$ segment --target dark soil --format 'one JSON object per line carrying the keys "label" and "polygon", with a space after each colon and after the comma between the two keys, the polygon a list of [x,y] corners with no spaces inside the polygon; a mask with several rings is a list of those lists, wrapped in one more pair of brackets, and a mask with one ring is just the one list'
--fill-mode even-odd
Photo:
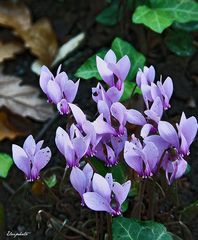
{"label": "dark soil", "polygon": [[[75,70],[90,56],[104,46],[109,47],[113,39],[118,36],[132,43],[138,50],[143,52],[147,57],[147,65],[153,64],[157,68],[157,72],[163,74],[163,77],[169,76],[173,79],[175,88],[174,95],[171,103],[172,107],[168,114],[173,121],[178,119],[183,110],[189,116],[193,115],[198,118],[198,97],[197,93],[198,89],[198,72],[197,68],[198,60],[197,52],[193,57],[185,58],[178,57],[167,51],[164,46],[160,35],[147,31],[140,27],[131,27],[130,14],[126,14],[123,21],[116,27],[109,28],[95,22],[95,16],[105,5],[105,1],[63,0],[56,1],[52,0],[42,0],[38,1],[30,0],[20,0],[28,6],[32,14],[33,21],[43,17],[48,17],[55,31],[60,45],[81,32],[86,32],[86,39],[79,49],[71,54],[70,58],[65,60],[63,64],[63,69],[73,77]],[[93,236],[95,227],[95,214],[87,209],[81,207],[78,196],[71,189],[69,184],[65,180],[66,191],[58,195],[58,189],[55,188],[54,192],[60,199],[56,205],[50,197],[46,202],[46,194],[42,193],[42,185],[34,186],[33,191],[33,195],[29,193],[33,190],[25,191],[19,191],[10,202],[11,192],[21,186],[24,180],[23,174],[14,167],[13,167],[8,177],[1,186],[0,202],[2,202],[5,210],[5,217],[6,221],[5,232],[9,231],[16,232],[32,232],[26,237],[22,237],[17,239],[39,240],[48,239],[63,239],[61,234],[57,235],[52,226],[54,223],[59,231],[61,226],[60,222],[67,220],[66,224],[75,228],[83,232],[88,236]],[[32,121],[34,128],[32,134],[37,137],[45,139],[45,144],[51,147],[53,154],[53,159],[47,168],[58,166],[62,167],[62,169],[54,169],[59,181],[63,174],[63,169],[65,167],[65,161],[57,151],[54,142],[55,133],[57,126],[65,126],[65,119],[58,116],[54,120],[53,124],[40,136],[43,127],[50,122],[40,123]],[[180,192],[181,209],[185,206],[198,199],[198,163],[197,159],[198,153],[198,140],[197,138],[192,147],[191,154],[189,160],[191,167],[190,173],[184,178]],[[38,76],[33,73],[30,68],[34,58],[27,49],[27,51],[19,55],[13,60],[6,61],[4,65],[4,73],[19,76],[24,79],[24,83],[37,86],[39,92]],[[89,115],[93,115],[95,111],[95,106],[91,99],[91,87],[96,85],[97,81],[85,81],[81,80],[80,89],[76,101],[83,110]],[[190,221],[185,222],[191,231],[194,240],[198,239],[198,218],[196,216]],[[64,228],[63,233],[67,233],[68,239],[87,239],[71,229]],[[5,140],[0,143],[0,151],[11,154],[11,146],[12,142]],[[37,213],[41,208],[50,214],[51,216],[43,214],[41,222]],[[24,138],[18,138],[14,142],[20,145],[24,142]],[[1,28],[0,30],[5,31],[0,35],[8,33]],[[41,196],[37,196],[37,192],[41,192]]]}

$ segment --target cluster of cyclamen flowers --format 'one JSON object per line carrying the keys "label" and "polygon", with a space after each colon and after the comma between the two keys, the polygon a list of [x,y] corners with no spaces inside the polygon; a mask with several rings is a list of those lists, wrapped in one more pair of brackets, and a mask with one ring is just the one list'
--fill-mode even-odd
{"label": "cluster of cyclamen flowers", "polygon": [[[47,67],[42,67],[40,78],[40,85],[44,93],[47,95],[49,102],[56,104],[57,108],[61,115],[66,114],[72,114],[75,120],[67,131],[58,126],[56,133],[55,141],[57,147],[60,152],[66,158],[66,166],[71,169],[70,181],[75,190],[79,193],[82,205],[86,205],[91,209],[97,211],[105,211],[113,215],[119,215],[121,212],[121,206],[128,194],[131,186],[130,180],[122,185],[118,182],[114,182],[112,174],[109,173],[104,177],[94,172],[90,164],[88,162],[81,171],[80,161],[85,163],[87,158],[95,156],[99,161],[102,160],[107,167],[111,167],[115,165],[124,158],[125,162],[137,173],[139,177],[146,178],[158,173],[160,169],[164,169],[169,184],[183,175],[187,166],[187,161],[183,158],[189,154],[189,148],[195,137],[197,132],[198,125],[195,117],[186,118],[185,114],[182,112],[180,123],[176,125],[177,130],[168,122],[162,120],[163,112],[171,107],[169,102],[173,92],[173,85],[172,80],[169,76],[163,83],[161,79],[154,84],[155,76],[155,69],[151,66],[138,71],[136,79],[137,86],[141,89],[146,108],[143,114],[134,109],[127,109],[123,104],[119,102],[124,90],[124,82],[129,72],[131,65],[128,56],[125,56],[118,61],[113,51],[109,50],[103,59],[96,57],[97,68],[100,75],[109,88],[106,90],[101,83],[92,89],[92,98],[97,104],[99,116],[93,121],[89,121],[81,109],[76,105],[72,103],[75,98],[79,85],[79,81],[75,83],[69,79],[65,72],[60,72],[60,66],[55,77],[54,77]],[[41,149],[43,141],[36,143],[31,135],[25,141],[23,148],[13,144],[13,158],[16,165],[20,169],[25,173],[27,180],[32,181],[38,179],[40,170],[49,162],[51,155],[49,147]],[[129,135],[126,124],[131,124],[141,126],[140,136]]]}

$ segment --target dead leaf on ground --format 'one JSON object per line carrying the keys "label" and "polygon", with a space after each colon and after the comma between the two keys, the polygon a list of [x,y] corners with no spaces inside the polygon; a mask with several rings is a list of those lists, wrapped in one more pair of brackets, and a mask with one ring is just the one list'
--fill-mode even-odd
{"label": "dead leaf on ground", "polygon": [[52,27],[48,19],[44,18],[39,20],[34,24],[26,31],[20,33],[21,38],[23,39],[27,48],[30,48],[31,52],[38,57],[41,62],[49,66],[52,62],[57,51],[58,46],[57,41],[56,35],[52,28]]}
{"label": "dead leaf on ground", "polygon": [[0,4],[0,25],[12,28],[14,32],[17,36],[23,40],[26,47],[29,48],[32,53],[44,64],[50,66],[56,54],[58,45],[56,35],[48,19],[44,18],[43,19],[39,19],[36,23],[32,24],[31,21],[31,15],[29,9],[25,5],[20,3],[5,2]]}
{"label": "dead leaf on ground", "polygon": [[45,99],[43,99],[39,98],[39,92],[37,88],[30,86],[24,85],[20,85],[21,83],[21,79],[17,77],[2,75],[1,73],[0,78],[0,107],[4,106],[10,110],[14,113],[24,117],[28,116],[29,117],[40,121],[44,121],[52,116],[53,111],[51,106],[47,103]]}
{"label": "dead leaf on ground", "polygon": [[4,61],[5,59],[9,59],[14,57],[15,55],[16,54],[22,52],[24,48],[22,44],[13,42],[9,43],[4,43],[0,42],[0,63]]}
{"label": "dead leaf on ground", "polygon": [[13,28],[16,32],[24,31],[30,28],[31,26],[31,15],[28,8],[23,4],[21,3],[7,2],[9,1],[5,2],[1,2],[0,5],[0,25]]}
{"label": "dead leaf on ground", "polygon": [[5,140],[3,139],[8,139],[12,140],[19,136],[24,136],[28,135],[31,131],[32,129],[32,125],[31,121],[20,116],[12,113],[4,108],[5,109],[0,109],[0,141]]}

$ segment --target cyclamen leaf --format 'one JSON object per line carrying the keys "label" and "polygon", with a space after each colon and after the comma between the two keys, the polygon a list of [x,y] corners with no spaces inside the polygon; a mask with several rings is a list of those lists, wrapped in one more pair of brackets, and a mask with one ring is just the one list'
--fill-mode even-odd
{"label": "cyclamen leaf", "polygon": [[[126,81],[131,81],[135,76],[137,72],[138,68],[142,68],[144,65],[146,60],[145,59],[144,55],[137,51],[130,43],[119,38],[115,38],[112,44],[111,48],[115,53],[118,59],[122,58],[124,55],[128,55],[129,58],[131,62],[131,69],[127,77]],[[101,78],[98,72],[96,65],[96,55],[100,56],[103,59],[107,51],[103,50],[98,53],[90,57],[77,71],[75,75],[77,77],[85,79],[95,78],[99,80],[101,80]]]}
{"label": "cyclamen leaf", "polygon": [[118,59],[122,58],[126,54],[129,58],[131,62],[131,68],[126,80],[124,81],[132,81],[132,80],[135,76],[139,68],[143,68],[144,65],[146,60],[143,54],[142,54],[135,49],[129,42],[125,41],[120,38],[115,38],[113,42],[112,43],[112,49],[115,53]]}
{"label": "cyclamen leaf", "polygon": [[6,178],[10,169],[13,164],[13,160],[12,159],[9,155],[4,153],[0,153],[0,177]]}
{"label": "cyclamen leaf", "polygon": [[166,227],[161,224],[157,223],[153,221],[139,221],[134,219],[130,219],[122,217],[118,217],[113,219],[112,230],[113,236],[113,240],[140,240],[144,239],[149,240],[173,240],[171,234],[167,232]]}
{"label": "cyclamen leaf", "polygon": [[99,23],[109,26],[114,26],[119,22],[122,17],[123,13],[123,8],[120,8],[120,2],[118,1],[113,1],[110,6],[106,8],[96,16],[96,21]]}
{"label": "cyclamen leaf", "polygon": [[140,88],[136,86],[136,83],[127,81],[125,82],[124,83],[124,92],[122,96],[121,101],[125,101],[129,99],[131,96],[133,91],[135,92],[132,94],[138,93],[136,94],[141,94],[141,92]]}
{"label": "cyclamen leaf", "polygon": [[44,121],[52,116],[53,111],[45,99],[40,99],[38,96],[39,92],[38,89],[31,86],[20,86],[21,80],[22,79],[12,76],[0,75],[0,107],[3,106],[7,107],[9,109],[13,112],[20,115],[25,117],[27,116],[34,119],[41,121]]}
{"label": "cyclamen leaf", "polygon": [[102,80],[97,69],[96,64],[96,55],[101,56],[99,57],[104,58],[105,55],[107,51],[105,50],[103,50],[96,54],[95,54],[89,58],[88,58],[84,64],[83,63],[79,69],[78,67],[77,73],[76,71],[75,76],[79,78],[88,79],[95,78],[99,80]]}
{"label": "cyclamen leaf", "polygon": [[165,29],[171,25],[172,25],[174,21],[176,21],[180,23],[185,23],[191,21],[197,21],[198,19],[198,3],[192,0],[155,0],[157,1],[150,0],[150,4],[151,6],[149,7],[145,5],[137,7],[132,17],[132,21],[135,23],[141,23],[148,27],[154,31],[160,33]]}
{"label": "cyclamen leaf", "polygon": [[193,45],[193,39],[190,33],[181,30],[178,30],[174,31],[170,31],[167,35],[165,39],[165,43],[168,48],[174,53],[180,56],[191,56],[195,51],[196,50],[194,46]]}

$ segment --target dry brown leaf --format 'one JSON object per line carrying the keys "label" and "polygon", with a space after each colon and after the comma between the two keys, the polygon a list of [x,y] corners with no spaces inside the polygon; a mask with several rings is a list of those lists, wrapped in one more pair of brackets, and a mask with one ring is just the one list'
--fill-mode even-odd
{"label": "dry brown leaf", "polygon": [[31,26],[31,16],[29,10],[24,4],[20,3],[8,2],[1,2],[0,5],[0,25],[13,28],[16,32],[24,31],[30,28]]}
{"label": "dry brown leaf", "polygon": [[31,124],[32,125],[30,121],[17,115],[12,113],[9,111],[5,109],[0,109],[0,141],[7,138],[8,139],[12,140],[19,136],[25,136],[27,135],[31,132],[32,128]]}
{"label": "dry brown leaf", "polygon": [[52,108],[46,101],[46,100],[39,98],[39,92],[37,88],[31,86],[23,85],[21,87],[21,79],[17,77],[12,76],[0,75],[0,107],[4,106],[10,110],[14,113],[24,117],[28,116],[29,117],[40,121],[44,121],[52,116],[53,110],[52,112]]}
{"label": "dry brown leaf", "polygon": [[57,51],[57,40],[56,35],[48,19],[42,18],[32,25],[31,20],[31,16],[29,11],[27,7],[20,3],[5,2],[0,4],[0,25],[12,28],[17,35],[19,37],[23,39],[26,47],[30,49],[33,54],[38,57],[41,62],[49,66],[52,62],[54,58]]}
{"label": "dry brown leaf", "polygon": [[16,43],[15,42],[9,43],[4,43],[0,42],[0,63],[4,61],[5,59],[9,59],[14,57],[15,55],[16,54],[22,52],[24,48],[22,44]]}
{"label": "dry brown leaf", "polygon": [[30,48],[31,52],[38,57],[41,62],[49,66],[52,62],[57,51],[57,40],[55,32],[54,32],[48,19],[43,18],[39,20],[34,24],[26,31],[20,33],[21,38],[23,39],[27,48]]}

